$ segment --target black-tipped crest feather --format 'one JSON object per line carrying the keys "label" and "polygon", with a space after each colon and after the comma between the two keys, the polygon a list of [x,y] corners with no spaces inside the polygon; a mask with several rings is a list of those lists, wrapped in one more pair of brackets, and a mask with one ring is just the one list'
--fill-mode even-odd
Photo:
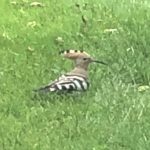
{"label": "black-tipped crest feather", "polygon": [[84,53],[84,51],[82,50],[78,50],[66,49],[68,50],[63,50],[59,51],[59,55],[60,54],[73,53]]}

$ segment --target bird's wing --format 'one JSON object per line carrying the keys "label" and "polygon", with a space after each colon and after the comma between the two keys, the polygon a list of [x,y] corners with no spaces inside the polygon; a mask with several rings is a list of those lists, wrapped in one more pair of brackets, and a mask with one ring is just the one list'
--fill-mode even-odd
{"label": "bird's wing", "polygon": [[38,89],[38,90],[35,91],[39,91],[46,92],[65,91],[69,92],[72,91],[78,91],[87,90],[87,89],[89,86],[89,84],[86,79],[80,76],[74,75],[63,75],[57,79],[53,82],[49,84],[48,85]]}

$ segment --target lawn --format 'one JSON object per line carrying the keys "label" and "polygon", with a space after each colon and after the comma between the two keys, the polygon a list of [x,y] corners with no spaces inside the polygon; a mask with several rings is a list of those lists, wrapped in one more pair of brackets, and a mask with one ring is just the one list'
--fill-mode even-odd
{"label": "lawn", "polygon": [[[150,79],[150,0],[144,0],[69,0],[40,0],[38,5],[31,0],[19,0],[15,1],[5,0],[1,0],[0,3],[0,61],[0,145],[0,150],[102,150],[149,150],[150,146],[150,91],[149,87]],[[87,92],[62,95],[49,94],[40,96],[33,93],[32,90],[48,83],[67,71],[71,70],[72,66],[72,62],[59,56],[58,52],[65,49],[75,49],[84,50],[99,60],[107,62],[108,66],[96,64],[91,64],[89,71],[90,88]]]}

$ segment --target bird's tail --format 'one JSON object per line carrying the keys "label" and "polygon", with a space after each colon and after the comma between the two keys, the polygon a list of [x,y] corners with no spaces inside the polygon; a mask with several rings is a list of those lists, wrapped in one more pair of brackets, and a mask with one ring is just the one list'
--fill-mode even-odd
{"label": "bird's tail", "polygon": [[33,92],[44,93],[52,92],[56,91],[56,89],[51,87],[51,86],[48,85],[48,86],[37,88],[39,89],[34,89]]}

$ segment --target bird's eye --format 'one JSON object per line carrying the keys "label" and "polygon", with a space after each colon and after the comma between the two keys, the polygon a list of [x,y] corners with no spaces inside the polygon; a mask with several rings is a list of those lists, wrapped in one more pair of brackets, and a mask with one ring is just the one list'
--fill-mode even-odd
{"label": "bird's eye", "polygon": [[83,58],[83,60],[87,60],[89,58]]}

